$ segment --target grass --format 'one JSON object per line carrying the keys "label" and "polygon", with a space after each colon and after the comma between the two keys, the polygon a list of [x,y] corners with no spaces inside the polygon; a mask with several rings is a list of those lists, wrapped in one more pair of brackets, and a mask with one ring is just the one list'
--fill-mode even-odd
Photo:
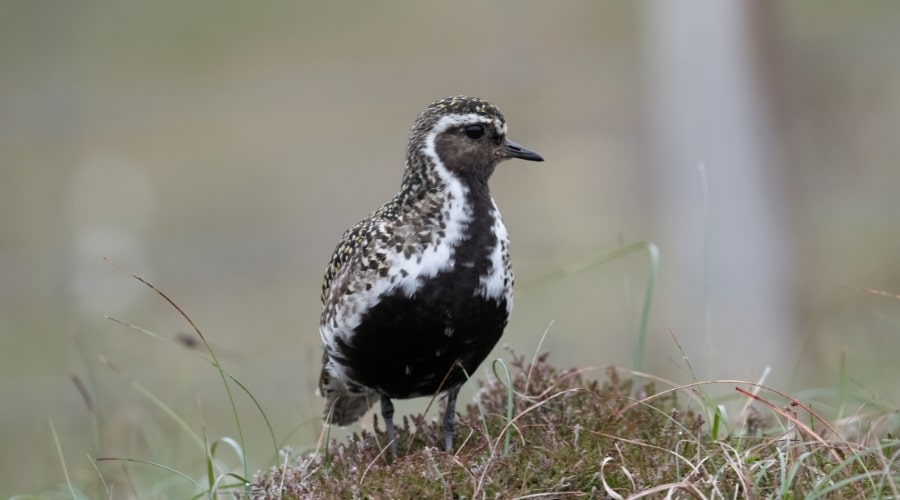
{"label": "grass", "polygon": [[[222,366],[201,331],[180,307],[156,287],[119,266],[115,267],[160,294],[191,326],[208,356],[197,356],[218,372],[232,410],[237,437],[208,438],[204,425],[199,430],[136,380],[131,382],[132,388],[190,438],[196,452],[197,471],[182,471],[164,463],[121,456],[86,456],[94,481],[71,477],[72,466],[51,422],[50,427],[67,484],[44,494],[15,496],[16,500],[35,498],[154,497],[215,498],[225,495],[241,498],[618,498],[666,497],[731,498],[900,498],[900,442],[897,438],[900,414],[896,408],[855,397],[847,388],[845,371],[837,391],[811,391],[801,396],[785,394],[758,381],[716,380],[680,385],[632,369],[555,368],[545,354],[528,359],[510,352],[508,359],[493,360],[493,377],[469,382],[478,386],[475,401],[461,411],[454,452],[441,452],[443,435],[439,420],[422,414],[404,417],[398,429],[400,457],[390,461],[384,431],[373,413],[371,430],[362,430],[343,439],[332,439],[326,427],[316,448],[296,452],[280,445],[264,409],[250,390]],[[250,464],[236,397],[246,397],[261,416],[271,442],[272,458],[269,463]],[[636,351],[642,351],[659,254],[652,244],[638,244],[569,268],[551,278],[562,277],[646,249],[651,263]],[[99,423],[88,387],[77,377],[72,378],[91,415],[92,431],[98,432]],[[172,341],[129,323],[112,320],[167,343]],[[733,396],[717,400],[708,394],[725,386]],[[739,401],[734,417],[728,418],[726,400]],[[636,367],[642,362],[641,354],[635,354]],[[102,453],[96,438],[94,454]]]}
{"label": "grass", "polygon": [[[253,498],[550,498],[583,497],[635,498],[668,495],[704,498],[885,498],[898,496],[900,442],[891,435],[859,434],[852,442],[844,437],[825,415],[813,412],[809,406],[767,388],[740,381],[720,381],[677,386],[658,381],[635,387],[635,378],[612,367],[601,377],[587,370],[554,368],[543,354],[530,364],[521,356],[514,356],[510,364],[513,395],[511,419],[507,384],[497,378],[478,382],[478,404],[470,404],[461,415],[457,449],[452,453],[440,452],[441,432],[439,421],[418,415],[405,418],[398,430],[399,446],[412,451],[391,463],[384,452],[387,438],[375,417],[372,431],[362,431],[343,441],[331,441],[327,452],[286,454],[283,463],[257,474],[250,491]],[[730,385],[751,402],[738,428],[719,440],[708,433],[703,385]],[[509,451],[504,450],[503,441],[511,437]],[[644,395],[636,400],[631,393]]]}

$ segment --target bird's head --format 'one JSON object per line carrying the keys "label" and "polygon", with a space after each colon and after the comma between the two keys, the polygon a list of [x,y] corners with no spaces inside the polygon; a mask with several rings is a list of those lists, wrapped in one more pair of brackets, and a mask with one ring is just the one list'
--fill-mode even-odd
{"label": "bird's head", "polygon": [[493,172],[497,164],[506,159],[516,158],[532,161],[544,161],[540,155],[508,139],[506,121],[496,106],[482,99],[460,96],[443,98],[431,104],[420,114],[411,128],[407,156],[408,169],[427,169],[426,177],[436,176],[445,182],[449,181],[449,177],[486,181]]}

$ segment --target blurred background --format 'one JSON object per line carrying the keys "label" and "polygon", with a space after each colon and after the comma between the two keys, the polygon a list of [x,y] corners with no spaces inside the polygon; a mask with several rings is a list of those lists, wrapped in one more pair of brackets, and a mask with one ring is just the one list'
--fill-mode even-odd
{"label": "blurred background", "polygon": [[[655,241],[661,254],[642,370],[680,382],[724,378],[757,379],[770,368],[766,383],[790,392],[847,385],[863,397],[893,405],[900,399],[900,300],[859,291],[859,287],[900,293],[900,7],[896,2],[746,1],[539,2],[167,2],[9,2],[0,3],[0,442],[0,495],[49,491],[64,481],[49,422],[53,422],[74,483],[96,494],[99,482],[90,457],[141,458],[202,475],[203,453],[146,393],[155,395],[198,432],[237,437],[232,414],[218,373],[177,340],[196,339],[187,323],[155,293],[102,260],[105,256],[157,285],[194,319],[228,370],[249,388],[272,420],[277,439],[297,449],[311,448],[319,437],[321,402],[314,394],[320,360],[319,294],[324,267],[342,231],[390,198],[400,184],[407,129],[421,108],[446,95],[469,94],[495,101],[508,119],[511,138],[543,154],[545,163],[506,162],[495,173],[491,186],[511,236],[517,283],[515,312],[503,342],[530,357],[548,329],[543,346],[556,366],[632,367],[649,264],[642,252],[548,282],[546,277],[634,242]],[[122,497],[133,488],[166,486],[184,480],[140,465],[104,462],[97,467]],[[262,421],[243,395],[236,396],[252,465],[269,467],[272,446]],[[107,315],[176,341],[161,341],[106,319]],[[428,401],[415,399],[397,411],[421,411]],[[90,395],[89,406],[71,379],[75,374]]]}

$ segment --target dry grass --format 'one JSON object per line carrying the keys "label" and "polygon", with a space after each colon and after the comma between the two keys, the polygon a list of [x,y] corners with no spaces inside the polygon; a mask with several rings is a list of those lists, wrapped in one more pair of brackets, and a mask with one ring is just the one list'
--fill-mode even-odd
{"label": "dry grass", "polygon": [[[441,431],[438,421],[426,421],[420,416],[405,419],[398,432],[401,457],[393,464],[387,459],[385,434],[375,421],[374,431],[353,435],[344,442],[333,441],[324,453],[294,455],[286,451],[283,464],[257,474],[252,487],[252,498],[558,498],[573,497],[628,498],[652,497],[743,498],[767,497],[854,498],[898,497],[900,443],[888,432],[879,438],[871,433],[858,433],[850,442],[824,416],[812,413],[800,402],[788,399],[782,405],[740,388],[751,401],[738,428],[722,439],[713,439],[703,416],[711,412],[695,385],[657,392],[654,384],[637,386],[611,368],[602,384],[576,369],[559,370],[549,365],[544,354],[529,365],[522,357],[513,357],[511,377],[515,394],[509,407],[507,385],[496,378],[479,384],[478,404],[469,405],[460,419],[457,448],[453,454],[440,451]],[[759,392],[781,397],[763,388]]]}

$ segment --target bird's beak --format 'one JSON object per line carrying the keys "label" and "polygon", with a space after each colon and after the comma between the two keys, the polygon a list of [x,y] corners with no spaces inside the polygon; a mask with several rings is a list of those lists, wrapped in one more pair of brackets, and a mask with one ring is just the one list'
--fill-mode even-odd
{"label": "bird's beak", "polygon": [[516,158],[531,161],[543,161],[543,157],[539,154],[524,147],[513,141],[506,139],[501,149],[501,154],[506,158]]}

